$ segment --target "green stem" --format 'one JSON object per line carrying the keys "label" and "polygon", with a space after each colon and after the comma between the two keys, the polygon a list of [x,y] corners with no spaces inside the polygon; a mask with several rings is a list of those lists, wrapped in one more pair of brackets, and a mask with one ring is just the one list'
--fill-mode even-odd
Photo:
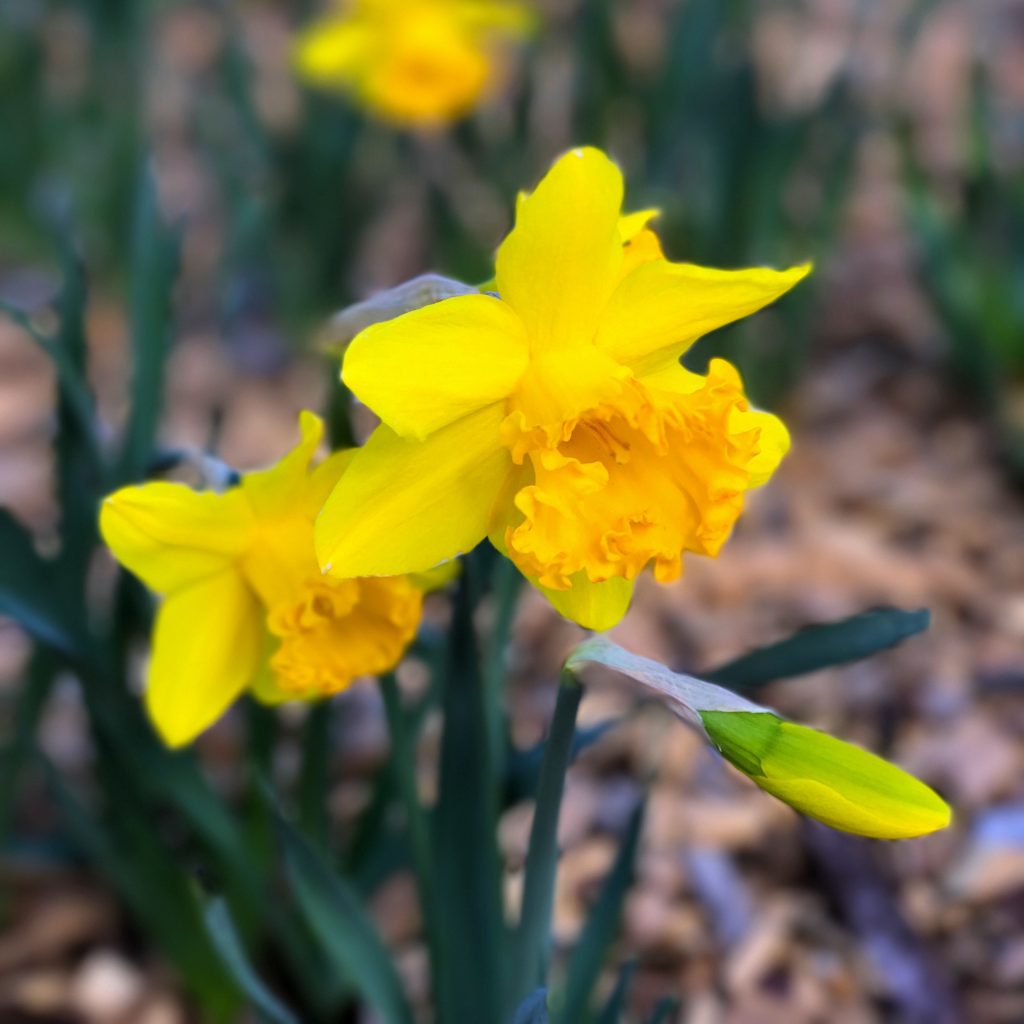
{"label": "green stem", "polygon": [[321,700],[310,707],[303,731],[302,750],[303,757],[298,782],[298,803],[299,819],[303,832],[315,847],[326,851],[329,841],[329,818],[327,808],[327,795],[329,779],[329,765],[331,745],[331,718],[332,704],[330,700]]}
{"label": "green stem", "polygon": [[435,902],[435,882],[432,846],[426,816],[418,795],[414,743],[408,727],[408,719],[402,707],[401,695],[394,673],[388,673],[379,678],[392,745],[391,760],[400,794],[404,806],[420,904],[431,963],[432,976],[436,981],[440,976],[441,944]]}
{"label": "green stem", "polygon": [[521,915],[513,949],[513,999],[519,1001],[544,981],[544,968],[550,937],[550,926],[558,855],[557,844],[557,827],[566,774],[571,759],[576,718],[583,691],[573,673],[567,667],[562,673],[554,715],[540,770],[536,805],[529,842],[525,871]]}
{"label": "green stem", "polygon": [[506,651],[523,579],[515,565],[505,557],[498,559],[492,575],[492,595],[495,607],[495,616],[488,647],[484,678],[488,734],[496,777],[504,777],[504,755],[506,747],[504,707],[502,698],[505,678]]}
{"label": "green stem", "polygon": [[467,560],[455,597],[450,637],[450,657],[446,668],[442,693],[443,730],[441,744],[439,795],[434,817],[434,829],[437,903],[444,909],[444,943],[443,972],[437,984],[439,1020],[450,1022],[502,1020],[508,966],[504,951],[505,928],[501,900],[501,868],[497,840],[497,803],[498,781],[494,775],[480,661],[473,620],[475,597],[472,560]]}

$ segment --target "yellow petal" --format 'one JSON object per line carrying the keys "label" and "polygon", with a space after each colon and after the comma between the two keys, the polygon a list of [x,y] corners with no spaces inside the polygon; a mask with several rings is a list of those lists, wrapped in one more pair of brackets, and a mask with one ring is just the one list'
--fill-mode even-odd
{"label": "yellow petal", "polygon": [[306,478],[304,489],[302,512],[311,520],[315,520],[327,498],[351,462],[358,449],[350,448],[334,452],[312,469]]}
{"label": "yellow petal", "polygon": [[243,553],[250,541],[252,522],[251,510],[237,487],[223,493],[197,492],[181,483],[153,482],[124,488],[105,498],[100,511],[100,530],[104,540],[119,562],[156,592],[167,593],[220,572]]}
{"label": "yellow petal", "polygon": [[345,357],[342,377],[352,392],[400,436],[420,438],[510,394],[528,363],[528,345],[523,325],[508,305],[494,297],[475,293],[435,303],[365,329],[353,341]]}
{"label": "yellow petal", "polygon": [[374,56],[374,35],[369,26],[355,19],[328,18],[314,23],[300,35],[295,46],[294,57],[300,75],[313,84],[332,86],[346,85],[362,75]]}
{"label": "yellow petal", "polygon": [[528,6],[511,2],[490,2],[490,0],[464,0],[459,5],[459,16],[463,23],[475,30],[482,30],[515,36],[527,34],[536,26],[536,13]]}
{"label": "yellow petal", "polygon": [[[757,453],[743,464],[749,478],[746,487],[753,488],[761,486],[771,477],[790,447],[790,436],[783,422],[773,414],[736,404],[729,412],[727,431],[730,438],[756,430],[758,434]],[[690,371],[677,362],[661,363],[658,369],[641,377],[640,381],[645,387],[678,395],[683,398],[694,394],[706,386],[708,379]],[[709,367],[709,374],[726,372],[730,376],[736,375],[735,368],[722,359],[713,359]]]}
{"label": "yellow petal", "polygon": [[773,474],[790,447],[790,436],[783,422],[773,414],[753,409],[744,410],[733,409],[730,415],[729,426],[730,434],[739,434],[751,430],[759,430],[758,453],[745,465],[750,477],[749,487],[753,488],[763,485]]}
{"label": "yellow petal", "polygon": [[341,577],[382,576],[425,571],[472,548],[486,535],[493,504],[511,462],[507,450],[500,444],[499,429],[505,410],[499,404],[464,417],[421,442],[404,439],[382,424],[355,456],[322,510],[315,529],[317,556],[324,570]]}
{"label": "yellow petal", "polygon": [[323,421],[312,412],[304,411],[300,415],[299,422],[301,438],[297,445],[275,464],[265,469],[245,474],[242,481],[242,489],[257,516],[268,519],[281,517],[294,509],[305,489],[310,464],[322,440],[324,429]]}
{"label": "yellow petal", "polygon": [[476,103],[492,75],[492,60],[484,42],[458,22],[457,13],[441,5],[419,3],[400,8],[374,25],[379,51],[358,82],[362,99],[374,112],[399,124],[437,125],[463,114]]}
{"label": "yellow petal", "polygon": [[776,300],[810,272],[810,264],[782,271],[760,268],[731,271],[653,260],[641,264],[623,279],[608,303],[600,324],[597,343],[617,359],[641,373],[656,369],[660,363],[676,359],[699,337],[719,327],[747,316]]}
{"label": "yellow petal", "polygon": [[601,582],[591,582],[582,572],[573,577],[571,589],[558,590],[545,587],[533,582],[562,616],[590,630],[603,631],[612,628],[622,619],[629,606],[636,581],[616,578]]}
{"label": "yellow petal", "polygon": [[272,707],[296,699],[296,695],[285,690],[279,684],[276,674],[269,662],[280,646],[280,640],[265,629],[263,633],[261,658],[257,670],[249,684],[248,691],[250,695],[261,703]]}
{"label": "yellow petal", "polygon": [[650,208],[623,215],[619,219],[619,234],[621,242],[625,244],[632,242],[646,228],[650,221],[660,215],[660,210],[656,208]]}
{"label": "yellow petal", "polygon": [[587,344],[592,340],[599,318],[613,288],[624,256],[618,226],[624,185],[619,169],[599,150],[588,148],[574,150],[559,159],[533,192],[518,204],[516,225],[498,250],[496,279],[499,294],[517,312],[525,324],[532,344],[537,346]]}
{"label": "yellow petal", "polygon": [[154,631],[152,656],[146,691],[146,705],[152,721],[166,744],[175,748],[188,742],[219,718],[256,675],[262,657],[265,631],[260,605],[237,573],[230,569],[168,597],[159,610]]}
{"label": "yellow petal", "polygon": [[449,583],[458,577],[461,571],[461,562],[457,559],[452,559],[424,572],[409,574],[409,582],[426,593],[432,592],[444,588]]}

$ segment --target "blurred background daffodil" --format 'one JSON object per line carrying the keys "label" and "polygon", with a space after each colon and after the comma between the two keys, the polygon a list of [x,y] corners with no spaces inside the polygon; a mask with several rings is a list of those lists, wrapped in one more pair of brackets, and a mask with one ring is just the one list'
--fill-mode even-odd
{"label": "blurred background daffodil", "polygon": [[403,126],[441,126],[471,111],[501,76],[509,48],[530,30],[532,15],[526,6],[500,0],[348,0],[304,30],[296,44],[296,60],[300,75],[313,86],[346,93],[378,118]]}

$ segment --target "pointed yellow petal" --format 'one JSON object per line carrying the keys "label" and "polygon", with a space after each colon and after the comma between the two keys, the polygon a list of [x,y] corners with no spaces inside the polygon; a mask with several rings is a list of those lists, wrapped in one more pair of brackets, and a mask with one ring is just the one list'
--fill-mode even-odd
{"label": "pointed yellow petal", "polygon": [[302,511],[311,521],[315,520],[327,498],[351,462],[358,449],[351,448],[335,451],[310,471],[305,480],[302,507]]}
{"label": "pointed yellow petal", "polygon": [[197,492],[181,483],[154,482],[124,488],[105,498],[100,511],[100,530],[104,540],[119,562],[157,592],[166,593],[213,575],[232,563],[248,546],[252,522],[251,512],[239,489],[234,488],[224,493]]}
{"label": "pointed yellow petal", "polygon": [[590,343],[624,258],[618,225],[624,185],[620,171],[602,152],[589,148],[574,150],[559,159],[533,192],[519,203],[515,227],[498,250],[496,280],[499,294],[522,318],[533,345],[541,346]]}
{"label": "pointed yellow petal", "polygon": [[425,571],[474,547],[486,534],[494,502],[511,462],[498,436],[504,410],[500,403],[464,417],[421,442],[403,439],[382,424],[355,456],[322,510],[315,529],[317,556],[324,570],[341,577],[381,576]]}
{"label": "pointed yellow petal", "polygon": [[749,315],[776,300],[811,272],[809,264],[782,271],[760,268],[730,271],[653,260],[642,264],[624,278],[611,297],[600,323],[597,343],[617,359],[641,374],[657,368],[659,363],[677,359],[689,345],[708,332]]}
{"label": "pointed yellow petal", "polygon": [[567,590],[556,590],[533,583],[543,593],[562,616],[588,629],[600,632],[611,628],[621,620],[628,609],[635,584],[633,580],[616,578],[594,584],[582,573],[572,578],[572,587]]}
{"label": "pointed yellow petal", "polygon": [[643,232],[651,220],[659,216],[661,211],[656,208],[650,208],[623,215],[619,219],[619,234],[621,242],[626,244],[632,241]]}
{"label": "pointed yellow petal", "polygon": [[245,474],[242,481],[242,489],[257,516],[264,518],[275,518],[285,515],[295,507],[305,489],[310,464],[321,442],[324,431],[323,421],[312,412],[304,411],[300,414],[299,424],[301,437],[297,445],[275,464],[265,469]]}
{"label": "pointed yellow petal", "polygon": [[153,636],[153,650],[146,691],[146,704],[151,719],[167,746],[177,747],[189,742],[218,718],[255,677],[262,657],[265,632],[260,604],[235,571],[228,570],[168,597],[159,610]]}
{"label": "pointed yellow petal", "polygon": [[526,335],[521,321],[507,304],[492,296],[473,294],[443,300],[366,329],[356,337],[345,356],[342,377],[352,392],[400,436],[422,439],[434,431],[509,395],[527,366],[529,354]]}

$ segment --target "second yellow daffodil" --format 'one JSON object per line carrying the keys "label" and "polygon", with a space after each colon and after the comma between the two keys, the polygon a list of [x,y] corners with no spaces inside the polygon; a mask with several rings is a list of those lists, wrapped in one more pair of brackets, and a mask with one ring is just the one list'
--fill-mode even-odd
{"label": "second yellow daffodil", "polygon": [[350,0],[305,30],[297,43],[296,58],[300,74],[313,85],[346,92],[377,116],[404,126],[441,125],[470,111],[499,75],[506,45],[524,35],[533,20],[526,6],[501,0]]}
{"label": "second yellow daffodil", "polygon": [[385,575],[425,570],[470,549],[486,536],[568,617],[592,629],[607,629],[625,614],[637,575],[649,564],[663,583],[679,576],[683,551],[715,556],[742,510],[745,491],[766,481],[789,446],[787,430],[776,417],[750,408],[735,368],[715,359],[705,377],[685,370],[678,359],[698,337],[770,304],[805,276],[810,267],[726,271],[667,261],[647,224],[651,214],[622,215],[623,179],[617,167],[600,151],[584,148],[561,157],[533,193],[520,199],[514,228],[498,250],[493,293],[455,296],[365,329],[344,355],[343,380],[383,420],[326,502],[316,528],[317,553],[325,570],[341,576]]}
{"label": "second yellow daffodil", "polygon": [[168,746],[182,746],[208,727],[247,689],[265,703],[324,697],[346,688],[356,677],[384,672],[396,665],[421,621],[422,582],[405,577],[340,580],[322,577],[314,555],[313,522],[326,495],[342,476],[353,453],[343,451],[310,465],[324,433],[321,419],[308,412],[301,415],[301,443],[272,468],[243,475],[240,484],[220,493],[198,492],[181,483],[155,482],[122,488],[103,502],[100,518],[101,534],[119,562],[155,591],[166,596],[157,613],[145,696],[149,715]]}

